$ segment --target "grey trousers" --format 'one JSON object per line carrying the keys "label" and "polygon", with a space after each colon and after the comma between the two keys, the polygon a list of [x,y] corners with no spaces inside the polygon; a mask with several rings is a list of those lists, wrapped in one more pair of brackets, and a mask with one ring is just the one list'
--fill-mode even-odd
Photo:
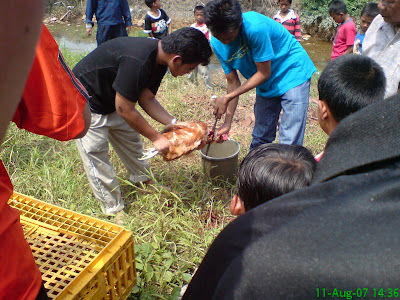
{"label": "grey trousers", "polygon": [[189,74],[188,79],[192,81],[193,83],[197,84],[197,80],[198,74],[199,73],[202,78],[203,82],[207,89],[212,89],[212,82],[209,66],[204,66],[200,65],[197,67]]}
{"label": "grey trousers", "polygon": [[121,116],[116,112],[108,115],[104,115],[92,113],[91,125],[89,131],[83,138],[76,141],[77,147],[83,163],[91,187],[105,214],[114,214],[120,211],[124,208],[124,203],[122,199],[119,184],[114,167],[110,163],[108,154],[110,141],[113,148],[127,169],[131,173],[130,181],[136,183],[148,180],[148,176],[149,166],[147,161],[138,160],[143,154],[143,148],[140,134],[133,130]]}

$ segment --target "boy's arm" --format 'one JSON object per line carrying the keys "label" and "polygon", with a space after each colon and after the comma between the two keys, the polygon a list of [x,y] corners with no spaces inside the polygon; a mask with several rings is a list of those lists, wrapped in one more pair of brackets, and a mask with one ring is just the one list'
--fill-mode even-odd
{"label": "boy's arm", "polygon": [[352,54],[353,52],[354,43],[357,35],[357,33],[355,25],[352,27],[347,27],[345,30],[346,45],[349,46],[343,54]]}
{"label": "boy's arm", "polygon": [[168,34],[171,34],[172,32],[172,21],[170,21],[170,23],[168,25]]}
{"label": "boy's arm", "polygon": [[296,41],[297,39],[300,43],[302,41],[301,26],[300,20],[298,15],[296,14],[295,31],[295,35]]}
{"label": "boy's arm", "polygon": [[352,45],[350,46],[349,46],[345,52],[344,51],[343,55],[349,54],[352,54],[353,52],[353,45]]}
{"label": "boy's arm", "polygon": [[[117,113],[122,116],[129,125],[131,127],[140,134],[151,140],[155,149],[161,153],[168,151],[170,146],[170,142],[161,134],[153,128],[137,110],[135,102],[130,101],[117,92],[116,94],[115,103]],[[169,124],[173,119],[168,113],[169,119],[164,115],[157,119],[162,119],[164,124]],[[154,97],[154,100],[158,102]],[[149,116],[153,117],[152,115]],[[139,102],[140,105],[140,99]]]}
{"label": "boy's arm", "polygon": [[154,38],[154,36],[152,30],[151,20],[149,18],[147,14],[146,13],[145,20],[145,25],[144,30],[143,32],[148,34],[150,38],[151,37]]}

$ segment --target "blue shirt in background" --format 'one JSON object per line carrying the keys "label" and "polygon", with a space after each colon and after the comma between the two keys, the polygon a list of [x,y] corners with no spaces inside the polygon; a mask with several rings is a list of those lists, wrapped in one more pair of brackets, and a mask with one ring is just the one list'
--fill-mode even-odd
{"label": "blue shirt in background", "polygon": [[263,62],[271,60],[271,76],[266,82],[257,87],[257,93],[263,97],[270,98],[280,96],[289,90],[303,83],[309,79],[316,70],[314,65],[306,52],[299,42],[279,23],[261,14],[254,12],[243,13],[243,22],[241,30],[235,40],[229,44],[225,45],[213,36],[211,42],[212,47],[223,67],[225,74],[229,74],[234,70],[238,70],[247,79],[253,76],[257,70],[255,62]]}
{"label": "blue shirt in background", "polygon": [[362,33],[358,32],[356,36],[355,41],[356,50],[361,54],[362,52],[362,47],[363,41],[365,37],[365,33]]}
{"label": "blue shirt in background", "polygon": [[127,0],[106,0],[108,1],[100,0],[88,0],[86,8],[86,19],[85,23],[94,24],[92,20],[95,13],[98,25],[105,26],[110,26],[125,23],[126,27],[132,26],[132,22],[129,5]]}

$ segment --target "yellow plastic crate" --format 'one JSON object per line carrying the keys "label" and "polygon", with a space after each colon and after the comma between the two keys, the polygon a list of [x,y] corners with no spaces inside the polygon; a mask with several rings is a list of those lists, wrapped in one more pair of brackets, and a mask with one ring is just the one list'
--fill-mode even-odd
{"label": "yellow plastic crate", "polygon": [[9,204],[21,212],[21,221],[26,239],[30,245],[37,264],[42,273],[42,277],[50,298],[59,300],[76,299],[126,299],[130,294],[136,283],[136,276],[134,246],[132,233],[122,227],[49,204],[15,192],[10,199]]}

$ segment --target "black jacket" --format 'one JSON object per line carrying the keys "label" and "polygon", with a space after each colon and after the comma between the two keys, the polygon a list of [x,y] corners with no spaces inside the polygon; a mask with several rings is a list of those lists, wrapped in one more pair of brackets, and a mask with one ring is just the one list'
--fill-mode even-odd
{"label": "black jacket", "polygon": [[183,299],[361,299],[398,298],[400,285],[400,95],[381,102],[373,104],[343,120],[334,131],[328,141],[324,155],[317,168],[312,185],[268,202],[248,212],[228,225],[214,241],[188,288]]}

